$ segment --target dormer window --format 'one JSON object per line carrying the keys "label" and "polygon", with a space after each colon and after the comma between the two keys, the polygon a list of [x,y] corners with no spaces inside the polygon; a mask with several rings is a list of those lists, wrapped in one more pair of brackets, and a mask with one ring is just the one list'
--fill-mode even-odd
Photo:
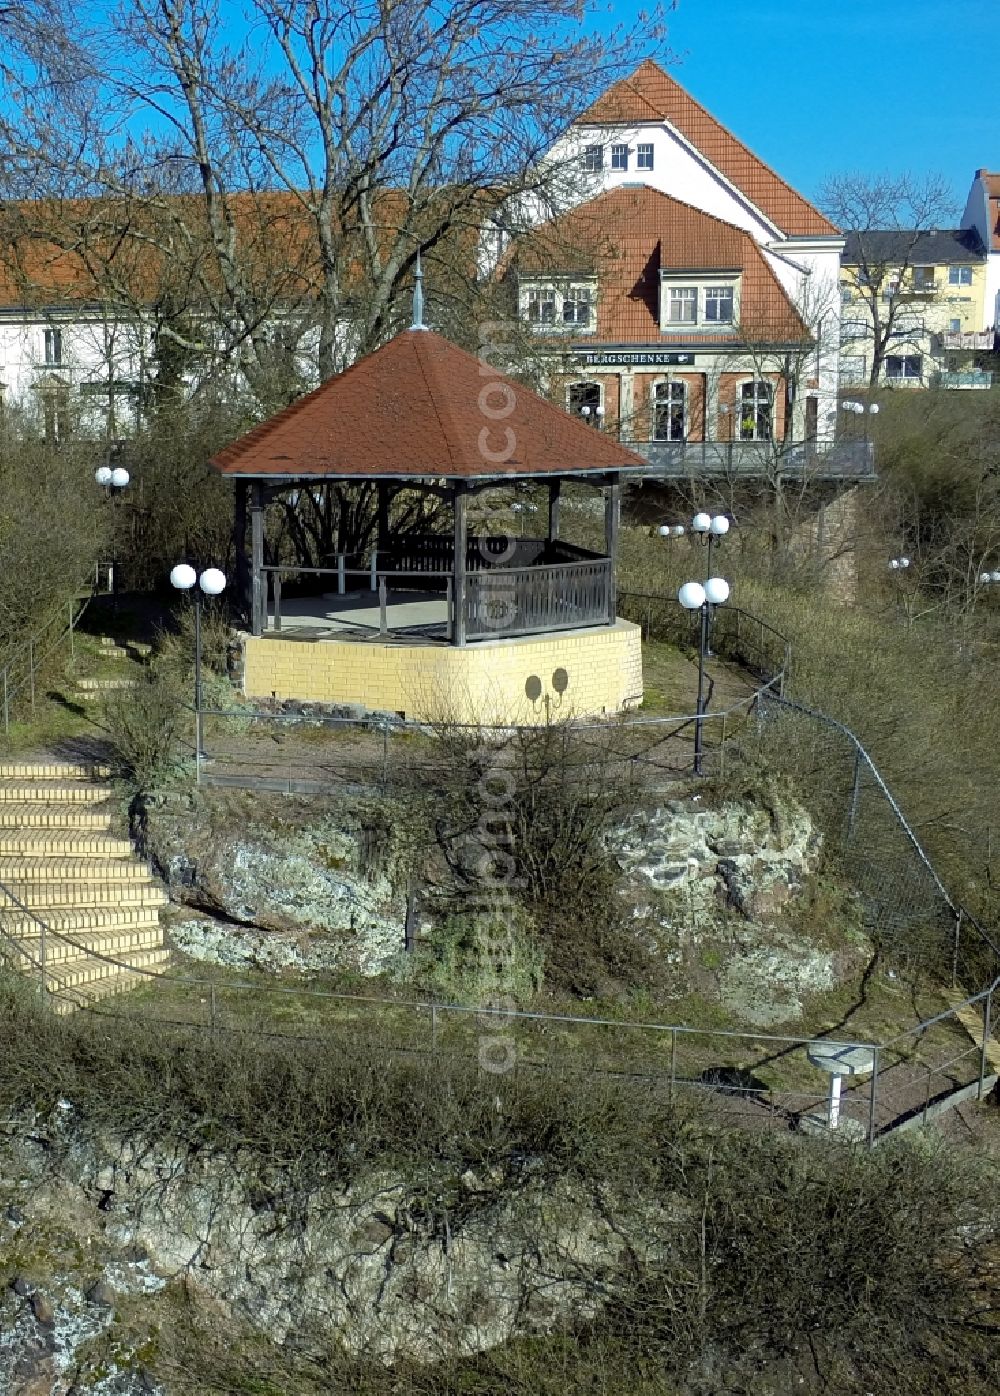
{"label": "dormer window", "polygon": [[705,320],[709,323],[732,325],[734,318],[735,287],[731,285],[710,286],[705,289]]}
{"label": "dormer window", "polygon": [[575,286],[568,288],[563,299],[562,312],[563,323],[580,327],[589,327],[591,323],[591,291],[589,287]]}
{"label": "dormer window", "polygon": [[740,276],[738,272],[705,273],[662,271],[661,276],[661,328],[664,332],[709,333],[730,329],[737,322],[739,309]]}
{"label": "dormer window", "polygon": [[597,290],[596,279],[558,279],[552,277],[534,282],[521,282],[519,289],[520,314],[529,324],[540,331],[557,330],[590,333],[595,329]]}
{"label": "dormer window", "polygon": [[533,287],[528,290],[527,295],[526,315],[529,323],[540,326],[554,325],[556,321],[556,292],[554,287]]}
{"label": "dormer window", "polygon": [[693,325],[697,324],[698,300],[698,292],[697,287],[682,286],[670,286],[668,292],[668,305],[667,322],[672,325]]}

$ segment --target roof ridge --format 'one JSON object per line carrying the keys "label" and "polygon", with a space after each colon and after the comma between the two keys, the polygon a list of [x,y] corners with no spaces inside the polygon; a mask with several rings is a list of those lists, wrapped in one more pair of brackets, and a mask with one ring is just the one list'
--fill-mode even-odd
{"label": "roof ridge", "polygon": [[[428,397],[447,447],[450,465],[455,465],[455,460],[450,438],[449,432],[455,425],[452,419],[446,423],[441,412],[438,399],[440,395],[435,390],[439,385],[438,374],[433,374],[434,381],[432,384],[429,371],[432,367],[431,362],[425,362],[424,343],[429,351],[437,339],[427,339],[427,331],[423,331],[420,340],[414,342],[413,349],[416,362],[427,391]],[[406,334],[416,334],[422,332],[416,331],[405,331]]]}

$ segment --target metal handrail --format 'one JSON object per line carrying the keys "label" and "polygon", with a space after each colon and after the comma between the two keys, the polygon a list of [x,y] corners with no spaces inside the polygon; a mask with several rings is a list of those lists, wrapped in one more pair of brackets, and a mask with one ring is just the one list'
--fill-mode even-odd
{"label": "metal handrail", "polygon": [[[37,651],[38,643],[60,619],[63,612],[62,606],[35,632],[25,640],[18,641],[0,664],[0,678],[5,736],[9,734],[11,706],[16,697],[28,687],[33,712],[35,704],[35,676],[38,669],[56,650],[65,639],[69,638],[71,658],[74,653],[74,636],[77,624],[96,594],[97,585],[96,578],[82,598],[77,592],[68,602],[68,623],[49,648],[40,655]],[[28,659],[28,672],[20,682],[11,683],[11,672],[25,652]]]}

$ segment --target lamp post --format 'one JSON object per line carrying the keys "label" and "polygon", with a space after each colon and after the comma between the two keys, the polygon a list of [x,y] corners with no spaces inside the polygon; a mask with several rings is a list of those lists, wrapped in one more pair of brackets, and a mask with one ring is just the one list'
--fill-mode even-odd
{"label": "lamp post", "polygon": [[687,582],[678,590],[678,600],[687,611],[700,612],[698,682],[695,730],[694,771],[696,775],[702,775],[703,759],[703,724],[705,705],[704,691],[705,661],[709,654],[709,639],[712,607],[726,603],[730,593],[729,583],[724,578],[710,577],[705,583]]}
{"label": "lamp post", "polygon": [[660,525],[657,531],[659,536],[665,539],[675,537],[679,538],[684,536],[686,532],[686,527],[682,524],[676,524],[674,525]]}
{"label": "lamp post", "polygon": [[870,443],[870,418],[878,414],[880,409],[878,403],[867,404],[856,401],[848,400],[841,403],[842,410],[857,416],[864,416],[864,440],[866,445]]}
{"label": "lamp post", "polygon": [[[94,477],[98,486],[104,489],[106,498],[113,500],[123,493],[131,481],[129,473],[122,465],[113,467],[109,464],[103,464],[96,469]],[[117,521],[116,515],[112,515],[111,536],[111,561],[109,567],[109,589],[113,597],[113,606],[117,608]],[[114,443],[112,447],[113,453],[120,449],[119,443]]]}
{"label": "lamp post", "polygon": [[195,635],[195,676],[196,780],[200,782],[201,762],[204,758],[203,746],[201,660],[201,594],[214,598],[222,593],[227,583],[225,575],[220,569],[208,568],[199,575],[193,567],[185,563],[175,565],[170,574],[170,583],[180,592],[194,592]]}
{"label": "lamp post", "polygon": [[699,512],[693,518],[691,524],[692,532],[703,542],[707,542],[708,552],[707,568],[711,575],[713,548],[728,532],[730,528],[730,520],[725,514],[710,515],[706,512]]}

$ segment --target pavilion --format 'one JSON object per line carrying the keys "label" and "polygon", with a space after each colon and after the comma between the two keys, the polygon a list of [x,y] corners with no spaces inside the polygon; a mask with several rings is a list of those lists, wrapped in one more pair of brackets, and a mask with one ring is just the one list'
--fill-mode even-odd
{"label": "pavilion", "polygon": [[[248,584],[250,628],[243,636],[245,693],[252,697],[357,705],[425,720],[443,717],[489,723],[546,721],[553,701],[573,716],[614,714],[642,700],[640,630],[616,616],[615,574],[622,474],[643,468],[643,459],[420,324],[418,291],[414,326],[220,451],[209,464],[236,486],[237,567]],[[268,502],[291,490],[323,490],[367,483],[377,486],[377,540],[362,569],[331,557],[323,596],[282,598],[282,581],[308,569],[264,564],[264,512]],[[511,537],[502,530],[469,531],[469,512],[491,488],[535,484],[548,492],[546,537]],[[604,493],[604,552],[590,551],[559,538],[560,494],[564,481],[582,483]],[[418,491],[444,502],[451,528],[428,536],[399,535],[391,525],[394,498],[402,491]],[[247,512],[252,536],[249,566],[244,552]]]}

